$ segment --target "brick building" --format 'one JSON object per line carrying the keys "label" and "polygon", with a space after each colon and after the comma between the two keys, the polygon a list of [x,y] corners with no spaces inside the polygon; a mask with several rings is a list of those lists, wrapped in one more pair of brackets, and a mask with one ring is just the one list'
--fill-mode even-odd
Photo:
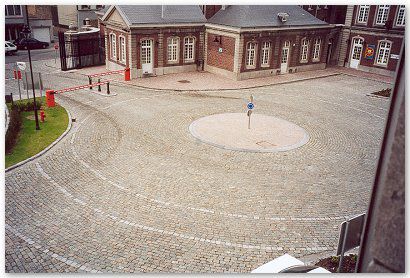
{"label": "brick building", "polygon": [[404,34],[404,6],[343,6],[309,5],[305,6],[287,5],[258,6],[234,5],[168,6],[125,6],[119,5],[110,7],[103,17],[101,23],[106,39],[106,67],[111,70],[129,67],[131,71],[131,78],[189,71],[204,70],[238,80],[311,70],[322,69],[329,65],[340,65],[387,75],[393,75]]}
{"label": "brick building", "polygon": [[347,6],[346,19],[342,32],[342,37],[340,45],[341,48],[339,60],[339,65],[380,74],[393,76],[399,59],[399,55],[405,32],[405,5],[356,5],[356,6]]}
{"label": "brick building", "polygon": [[331,52],[332,41],[338,41],[339,29],[335,26],[327,23],[316,18],[298,6],[254,6],[235,5],[223,7],[213,16],[209,19],[206,25],[205,49],[206,55],[205,70],[223,75],[232,79],[240,80],[250,78],[261,77],[287,73],[326,68],[326,64],[336,61],[335,51]]}
{"label": "brick building", "polygon": [[106,63],[107,69],[114,70],[129,67],[131,71],[131,78],[153,75],[158,75],[188,71],[195,71],[202,66],[204,48],[203,44],[205,24],[206,20],[199,6],[181,6],[128,5],[117,5],[110,7],[102,19],[106,40]]}

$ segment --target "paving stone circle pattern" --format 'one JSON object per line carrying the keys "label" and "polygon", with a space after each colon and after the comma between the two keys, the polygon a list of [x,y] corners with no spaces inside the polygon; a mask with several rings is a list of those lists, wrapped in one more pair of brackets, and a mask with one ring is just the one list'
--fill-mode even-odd
{"label": "paving stone circle pattern", "polygon": [[196,120],[190,124],[189,129],[192,135],[200,141],[220,148],[237,151],[254,152],[271,152],[286,151],[300,147],[308,142],[309,136],[304,129],[294,124],[282,119],[270,116],[254,113],[251,115],[250,124],[249,119],[246,113],[224,113],[204,117]]}
{"label": "paving stone circle pattern", "polygon": [[[143,89],[112,83],[112,89],[118,95],[108,98],[85,90],[57,95],[56,100],[67,108],[76,120],[67,136],[43,156],[5,174],[5,232],[6,272],[87,272],[91,273],[156,272],[200,273],[209,272],[247,272],[285,253],[297,257],[336,249],[340,223],[347,218],[366,211],[371,189],[389,102],[385,100],[367,97],[367,93],[385,88],[387,84],[351,76],[339,75],[320,79],[253,89],[200,92],[192,91],[178,92]],[[216,114],[244,113],[244,102],[251,93],[258,100],[257,113],[288,121],[304,129],[309,135],[309,142],[299,147],[285,152],[265,153],[231,151],[200,142],[190,134],[189,125],[197,119]],[[52,88],[87,84],[87,77],[73,73],[44,74],[44,82]]]}

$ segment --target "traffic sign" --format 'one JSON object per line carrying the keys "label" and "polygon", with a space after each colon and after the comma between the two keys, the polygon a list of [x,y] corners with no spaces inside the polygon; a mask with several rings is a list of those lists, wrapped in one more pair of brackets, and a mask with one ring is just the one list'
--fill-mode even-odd
{"label": "traffic sign", "polygon": [[251,102],[250,101],[247,105],[247,107],[250,111],[251,110],[254,108],[254,104]]}
{"label": "traffic sign", "polygon": [[17,65],[20,70],[24,71],[26,68],[26,63],[24,62],[17,62]]}

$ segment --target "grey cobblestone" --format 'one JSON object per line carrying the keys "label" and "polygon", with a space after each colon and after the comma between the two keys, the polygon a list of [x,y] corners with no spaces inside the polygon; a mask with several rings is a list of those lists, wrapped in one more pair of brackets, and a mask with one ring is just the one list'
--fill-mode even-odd
{"label": "grey cobblestone", "polygon": [[[192,272],[247,272],[284,253],[299,257],[336,249],[339,225],[346,218],[366,210],[388,107],[387,101],[367,97],[366,93],[384,88],[385,84],[343,75],[257,89],[204,93],[143,90],[122,85],[112,86],[119,95],[108,98],[82,91],[57,96],[57,100],[66,106],[76,121],[68,135],[45,155],[6,174],[6,272],[12,272]],[[193,120],[209,114],[244,111],[244,101],[251,93],[255,96],[256,112],[282,118],[301,126],[308,132],[311,140],[302,147],[288,152],[272,154],[253,154],[222,150],[196,141],[189,133],[188,126]],[[47,86],[55,86],[64,81],[69,86],[85,81],[83,76],[60,74],[57,79],[46,75]]]}

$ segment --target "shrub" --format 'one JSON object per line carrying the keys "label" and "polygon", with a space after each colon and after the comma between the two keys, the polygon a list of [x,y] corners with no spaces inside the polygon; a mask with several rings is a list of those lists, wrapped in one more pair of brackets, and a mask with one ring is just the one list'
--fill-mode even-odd
{"label": "shrub", "polygon": [[[34,102],[32,101],[16,101],[14,104],[15,108],[16,106],[19,112],[28,111],[34,111]],[[42,104],[43,103],[39,100],[36,100],[37,109],[40,109]]]}
{"label": "shrub", "polygon": [[21,128],[22,122],[21,115],[19,110],[17,106],[13,106],[9,114],[10,119],[8,129],[6,132],[5,141],[5,151],[6,153],[10,153],[14,146],[17,140],[18,135]]}

